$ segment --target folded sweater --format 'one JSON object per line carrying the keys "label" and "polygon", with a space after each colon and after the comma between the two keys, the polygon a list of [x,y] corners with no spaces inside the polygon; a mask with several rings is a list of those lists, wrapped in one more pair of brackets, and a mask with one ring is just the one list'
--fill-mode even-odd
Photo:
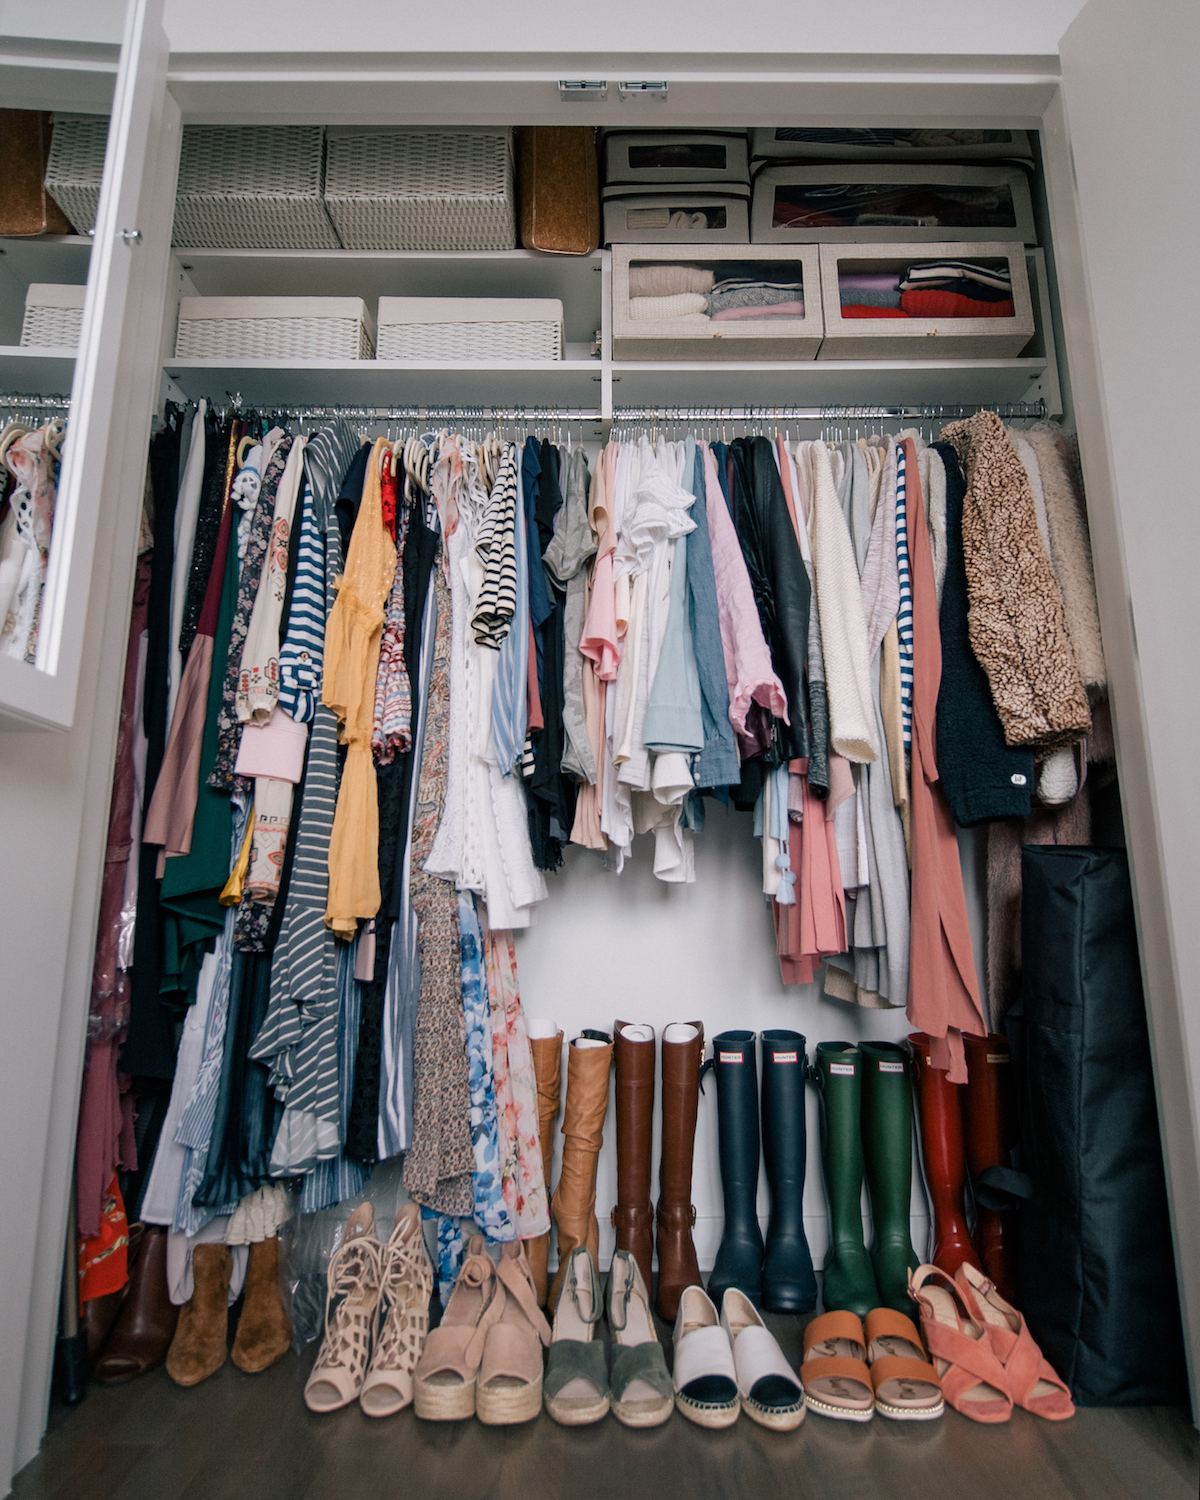
{"label": "folded sweater", "polygon": [[1016,315],[1013,300],[976,300],[950,291],[932,290],[909,290],[901,293],[900,306],[910,317],[933,318],[1010,318]]}
{"label": "folded sweater", "polygon": [[630,296],[630,315],[632,319],[659,319],[706,313],[707,303],[705,296],[698,293],[680,293],[672,295],[646,296]]}
{"label": "folded sweater", "polygon": [[630,265],[629,272],[629,297],[664,297],[682,293],[703,294],[713,290],[714,278],[712,271],[686,265],[662,264]]}

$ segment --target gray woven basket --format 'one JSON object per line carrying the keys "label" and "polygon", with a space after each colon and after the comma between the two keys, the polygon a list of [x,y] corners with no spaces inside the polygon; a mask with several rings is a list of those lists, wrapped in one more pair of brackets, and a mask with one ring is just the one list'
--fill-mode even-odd
{"label": "gray woven basket", "polygon": [[77,233],[86,234],[94,230],[102,180],[109,124],[106,116],[55,116],[45,181],[46,190],[66,215]]}
{"label": "gray woven basket", "polygon": [[319,126],[188,126],[184,127],[173,235],[174,244],[197,248],[338,249],[339,241],[322,201],[323,128]]}
{"label": "gray woven basket", "polygon": [[401,129],[330,128],[327,134],[325,203],[346,249],[454,251],[514,249],[516,242],[512,132],[481,129],[405,128]]}

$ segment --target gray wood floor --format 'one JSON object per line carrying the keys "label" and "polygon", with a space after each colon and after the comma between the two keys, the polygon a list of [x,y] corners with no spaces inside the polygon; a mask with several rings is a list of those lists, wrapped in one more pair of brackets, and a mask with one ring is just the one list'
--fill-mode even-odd
{"label": "gray wood floor", "polygon": [[[630,1433],[610,1418],[591,1428],[564,1430],[545,1417],[516,1429],[488,1429],[473,1421],[446,1425],[417,1422],[410,1409],[384,1422],[365,1418],[356,1406],[329,1417],[313,1417],[303,1405],[302,1388],[315,1352],[312,1348],[257,1376],[245,1376],[230,1363],[202,1386],[182,1391],[160,1369],[123,1388],[92,1387],[76,1410],[55,1409],[42,1452],[13,1482],[18,1500],[284,1500],[395,1500],[398,1494],[410,1500],[663,1500],[682,1493],[710,1500],[1013,1500],[1196,1500],[1200,1478],[1200,1444],[1187,1412],[1170,1409],[1082,1410],[1067,1424],[1048,1424],[1018,1410],[1009,1425],[983,1428],[948,1410],[941,1422],[902,1425],[877,1418],[866,1427],[809,1416],[796,1434],[771,1434],[746,1419],[722,1434],[703,1431],[676,1414],[664,1428]],[[789,1358],[799,1361],[801,1320],[781,1317],[769,1319]]]}

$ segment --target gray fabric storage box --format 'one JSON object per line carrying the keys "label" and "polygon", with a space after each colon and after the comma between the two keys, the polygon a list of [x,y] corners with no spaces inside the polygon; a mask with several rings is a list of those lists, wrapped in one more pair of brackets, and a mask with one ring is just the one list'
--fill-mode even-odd
{"label": "gray fabric storage box", "polygon": [[630,183],[648,187],[674,184],[725,183],[747,183],[749,178],[747,148],[744,135],[720,132],[614,131],[605,136],[603,146],[606,185]]}
{"label": "gray fabric storage box", "polygon": [[620,185],[602,190],[604,244],[635,243],[747,244],[749,240],[750,189],[746,186],[704,184],[666,189]]}
{"label": "gray fabric storage box", "polygon": [[1013,158],[1033,159],[1029,132],[1007,128],[817,127],[765,127],[752,130],[752,159],[790,160],[923,161],[932,162]]}

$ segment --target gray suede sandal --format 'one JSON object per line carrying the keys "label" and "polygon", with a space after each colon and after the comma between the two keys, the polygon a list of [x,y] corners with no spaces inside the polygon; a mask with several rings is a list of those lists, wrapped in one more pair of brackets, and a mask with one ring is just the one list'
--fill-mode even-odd
{"label": "gray suede sandal", "polygon": [[592,1337],[603,1310],[602,1290],[596,1266],[586,1246],[579,1246],[570,1253],[556,1310],[546,1372],[543,1381],[544,1408],[555,1421],[566,1426],[587,1425],[602,1420],[611,1406],[604,1345]]}
{"label": "gray suede sandal", "polygon": [[674,1405],[673,1384],[650,1312],[648,1291],[633,1255],[618,1249],[613,1256],[609,1288],[608,1317],[614,1340],[610,1387],[613,1413],[622,1424],[632,1428],[656,1427],[670,1419]]}

